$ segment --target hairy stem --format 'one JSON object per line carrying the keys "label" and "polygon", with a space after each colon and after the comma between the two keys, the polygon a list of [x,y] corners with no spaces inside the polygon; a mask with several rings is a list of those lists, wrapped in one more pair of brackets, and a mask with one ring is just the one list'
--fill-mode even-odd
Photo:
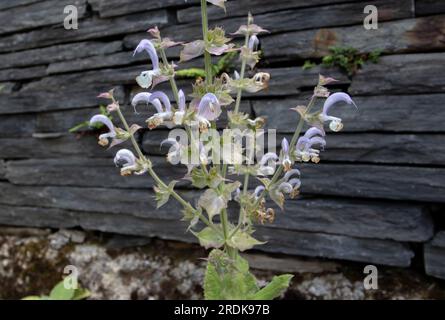
{"label": "hairy stem", "polygon": [[[208,37],[208,26],[207,5],[207,0],[201,0],[201,7],[202,29],[203,38],[204,42],[207,47]],[[206,77],[206,84],[209,85],[212,83],[212,74],[211,57],[210,53],[206,50],[204,52],[205,67]]]}
{"label": "hairy stem", "polygon": [[[238,224],[231,236],[233,236],[240,228],[244,220],[245,209],[244,211],[241,206],[239,212]],[[242,88],[238,89],[236,101],[235,108],[234,110],[235,114],[239,112],[240,105],[242,97]],[[244,179],[243,194],[245,196],[247,195],[250,176],[251,175],[247,172]],[[242,61],[242,63],[240,73],[240,80],[244,79],[247,62],[247,61],[243,56]],[[247,48],[248,47],[249,37],[249,33],[246,33],[244,46]],[[249,17],[247,26],[249,27],[251,19]],[[224,174],[225,176],[225,171]]]}
{"label": "hairy stem", "polygon": [[[179,104],[179,92],[174,76],[169,77],[170,85],[171,85],[175,100],[176,100],[177,104]],[[160,51],[162,60],[165,66],[169,64],[164,48],[161,48]]]}
{"label": "hairy stem", "polygon": [[[239,112],[239,109],[242,97],[242,88],[239,88],[237,94],[236,102],[234,112],[236,113],[235,114]],[[242,58],[242,63],[240,73],[240,80],[244,79],[247,62],[248,61],[244,58]],[[245,37],[245,43],[244,45],[247,49],[248,45],[249,39],[249,34],[247,33]]]}

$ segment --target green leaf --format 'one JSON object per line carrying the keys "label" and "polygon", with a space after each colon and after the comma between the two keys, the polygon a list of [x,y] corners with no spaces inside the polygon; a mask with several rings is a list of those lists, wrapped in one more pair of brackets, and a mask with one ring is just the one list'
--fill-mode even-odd
{"label": "green leaf", "polygon": [[204,295],[207,300],[235,300],[247,299],[255,294],[259,290],[256,278],[249,271],[249,267],[247,261],[238,255],[233,258],[229,257],[227,254],[220,250],[213,250],[209,256],[204,283]]}
{"label": "green leaf", "polygon": [[211,254],[212,256],[213,250],[209,256],[209,261],[207,265],[204,281],[204,296],[205,300],[219,300],[223,299],[222,294],[223,290],[222,289],[222,285],[221,280],[214,264],[210,260]]}
{"label": "green leaf", "polygon": [[316,65],[317,64],[309,60],[306,60],[304,63],[304,65],[302,67],[303,70],[308,70],[314,68]]}
{"label": "green leaf", "polygon": [[163,186],[163,185],[155,187],[154,188],[155,194],[155,198],[157,202],[157,207],[158,209],[167,203],[177,181],[171,181],[168,186]]}
{"label": "green leaf", "polygon": [[217,194],[215,190],[211,189],[207,189],[201,196],[199,200],[198,201],[198,205],[204,209],[205,209],[208,215],[210,220],[212,221],[213,217],[216,215],[220,214],[222,210],[227,208],[227,202],[228,200],[224,198],[224,197]]}
{"label": "green leaf", "polygon": [[235,248],[241,251],[242,252],[246,250],[250,249],[257,245],[265,244],[265,242],[261,242],[255,239],[246,232],[242,231],[239,231],[227,241],[227,243],[230,247]]}
{"label": "green leaf", "polygon": [[286,273],[285,275],[275,276],[270,283],[255,294],[252,297],[253,300],[272,300],[282,295],[290,285],[290,281],[294,276]]}
{"label": "green leaf", "polygon": [[214,167],[210,169],[210,170],[207,175],[201,168],[194,168],[191,173],[191,177],[192,185],[200,189],[207,187],[214,189],[216,189],[223,180],[224,180],[219,173],[216,167]]}
{"label": "green leaf", "polygon": [[200,245],[207,249],[212,248],[219,248],[223,246],[225,241],[222,235],[222,232],[216,232],[213,228],[207,227],[197,233],[192,232],[198,239],[200,243]]}
{"label": "green leaf", "polygon": [[71,300],[74,295],[75,289],[66,289],[64,285],[64,281],[61,281],[53,288],[50,294],[50,299],[53,300]]}
{"label": "green leaf", "polygon": [[87,298],[90,297],[91,294],[89,290],[83,288],[79,288],[75,290],[74,293],[73,298],[72,296],[71,300],[82,300]]}
{"label": "green leaf", "polygon": [[176,71],[175,74],[178,78],[191,78],[193,79],[201,77],[201,78],[205,78],[206,76],[205,70],[204,69],[196,68],[188,68],[190,69],[185,69]]}
{"label": "green leaf", "polygon": [[273,185],[275,186],[271,187],[269,194],[269,196],[283,211],[284,205],[284,199],[285,201],[284,194],[280,191],[278,190],[278,186]]}

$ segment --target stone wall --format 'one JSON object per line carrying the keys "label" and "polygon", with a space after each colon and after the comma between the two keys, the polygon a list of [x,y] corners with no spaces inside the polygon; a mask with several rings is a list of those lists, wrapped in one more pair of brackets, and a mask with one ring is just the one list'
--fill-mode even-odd
{"label": "stone wall", "polygon": [[[271,73],[270,89],[258,95],[249,96],[242,108],[253,115],[268,117],[268,128],[277,128],[280,136],[290,136],[297,120],[289,109],[307,98],[320,73],[339,78],[337,88],[347,90],[359,106],[359,113],[341,107],[337,109],[345,124],[345,131],[328,135],[328,146],[320,165],[302,165],[302,198],[288,202],[286,212],[279,213],[274,225],[258,226],[260,237],[269,243],[260,249],[268,252],[348,260],[383,265],[409,267],[414,259],[423,261],[424,244],[427,274],[445,278],[445,252],[442,236],[430,243],[434,235],[444,228],[443,207],[445,200],[445,135],[445,8],[443,1],[419,0],[374,1],[320,0],[299,1],[239,0],[227,2],[227,16],[220,10],[210,7],[210,24],[224,27],[233,33],[251,10],[257,23],[272,32],[261,39],[265,59],[258,68]],[[136,115],[128,104],[137,89],[134,78],[145,68],[148,59],[143,55],[132,57],[132,51],[150,27],[157,25],[165,36],[184,41],[200,38],[199,9],[197,0],[74,0],[13,0],[0,3],[0,133],[0,223],[6,225],[63,228],[81,227],[85,229],[192,242],[194,238],[185,232],[178,205],[172,202],[157,211],[153,200],[152,183],[147,177],[121,178],[110,160],[115,150],[106,151],[97,146],[95,133],[78,135],[68,133],[68,129],[97,113],[99,102],[96,95],[115,86],[130,122],[143,125],[146,114]],[[349,77],[339,70],[316,67],[305,72],[301,67],[305,59],[321,59],[332,45],[352,46],[365,53],[379,48],[384,53],[379,63],[365,65],[356,75]],[[161,174],[169,179],[181,179],[184,169],[166,165],[159,143],[168,131],[142,131],[138,138],[145,152],[150,155]],[[363,28],[363,7],[373,3],[379,10],[379,29],[368,31]],[[79,15],[79,30],[63,29],[63,8],[68,4],[76,4]],[[181,181],[182,194],[192,202],[197,192]],[[190,80],[178,82],[187,93],[191,92]],[[171,59],[177,58],[179,51],[168,52]]]}

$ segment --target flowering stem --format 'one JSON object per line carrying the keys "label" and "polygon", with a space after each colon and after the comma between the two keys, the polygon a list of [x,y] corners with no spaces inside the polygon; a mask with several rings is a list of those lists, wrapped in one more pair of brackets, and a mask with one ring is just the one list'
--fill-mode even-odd
{"label": "flowering stem", "polygon": [[[236,102],[234,111],[236,115],[239,111],[240,105],[242,97],[242,88],[239,88],[237,94]],[[244,210],[240,207],[238,222],[238,224],[231,236],[233,236],[238,230],[241,226],[243,222],[244,218],[244,214],[245,210]],[[241,82],[244,79],[247,62],[247,59],[243,57],[242,59],[242,63],[240,73],[240,78]],[[247,172],[244,179],[243,194],[245,196],[247,195],[250,176],[249,172]],[[244,45],[247,49],[248,46],[249,40],[249,33],[247,32],[245,36],[245,41]],[[249,16],[247,25],[248,29],[251,21],[250,16]]]}
{"label": "flowering stem", "polygon": [[[235,114],[239,112],[239,109],[242,97],[242,88],[239,88],[237,94],[236,102],[234,112],[236,113]],[[245,75],[245,71],[247,63],[247,61],[243,56],[242,61],[242,63],[240,73],[240,80],[243,80]],[[249,37],[249,33],[246,33],[244,46],[247,48],[248,47]],[[250,19],[248,19],[248,26],[250,22]]]}
{"label": "flowering stem", "polygon": [[[201,9],[202,27],[203,39],[205,43],[205,46],[207,46],[208,38],[208,26],[207,5],[207,0],[201,0]],[[211,57],[210,53],[206,50],[204,50],[205,69],[206,75],[206,84],[209,85],[212,83],[212,76],[211,61]]]}
{"label": "flowering stem", "polygon": [[[298,124],[291,141],[289,150],[289,154],[293,154],[294,148],[295,150],[297,140],[300,135],[304,125],[305,121],[304,117],[300,115],[300,119]],[[277,182],[282,173],[284,169],[282,165],[280,165],[271,180],[270,185],[272,185]],[[314,105],[316,100],[316,96],[314,95],[313,95],[306,109],[305,113],[308,113]],[[266,193],[265,189],[260,195],[256,202],[257,206],[264,197]]]}
{"label": "flowering stem", "polygon": [[[144,156],[133,134],[131,134],[129,125],[121,111],[118,107],[117,112],[119,117],[127,132],[130,133],[130,137],[132,144],[138,155],[141,160],[149,164],[147,170],[150,175],[154,180],[158,184],[164,188],[169,189],[167,185],[162,181],[152,168],[151,161]],[[213,229],[217,232],[219,232],[209,220],[204,216],[197,211],[190,203],[185,200],[175,191],[171,189],[171,195],[185,208],[187,208],[193,212],[199,215],[199,219],[205,224]],[[117,103],[116,102],[113,98],[113,102]]]}

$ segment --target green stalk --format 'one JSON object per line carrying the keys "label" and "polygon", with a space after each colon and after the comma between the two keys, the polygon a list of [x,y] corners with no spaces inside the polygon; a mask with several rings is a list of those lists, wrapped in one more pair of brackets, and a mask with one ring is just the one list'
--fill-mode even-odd
{"label": "green stalk", "polygon": [[[208,26],[207,5],[207,0],[201,0],[201,9],[202,27],[203,39],[205,43],[205,46],[207,46],[208,38]],[[212,72],[211,57],[210,53],[206,50],[204,52],[205,67],[206,77],[206,84],[208,85],[212,84]]]}
{"label": "green stalk", "polygon": [[[234,231],[233,233],[232,231],[231,237],[239,230],[243,222],[245,210],[244,210],[240,207],[239,213],[238,224]],[[237,94],[236,102],[234,111],[236,115],[239,111],[240,105],[242,97],[242,88],[239,88]],[[245,196],[247,195],[250,176],[251,175],[247,172],[245,175],[243,190],[243,195]],[[243,56],[240,74],[240,80],[243,80],[245,76],[245,72],[247,63],[247,61]],[[244,46],[247,48],[248,47],[249,37],[249,33],[246,33]],[[250,19],[248,19],[248,28],[250,24]],[[224,177],[226,173],[226,171],[225,170],[224,173]]]}
{"label": "green stalk", "polygon": [[[303,128],[305,123],[304,118],[301,116],[298,124],[291,141],[290,145],[289,154],[292,154],[295,148],[297,140],[299,137]],[[270,183],[271,185],[277,182],[283,171],[283,167],[281,164],[279,167],[272,178]],[[307,113],[311,110],[314,105],[316,100],[316,96],[314,95],[311,99],[307,107],[305,112]],[[265,189],[258,198],[256,204],[257,205],[258,205],[266,193]]]}
{"label": "green stalk", "polygon": [[[243,89],[239,88],[237,94],[236,102],[234,111],[235,113],[235,114],[239,112],[239,109],[242,97],[242,90]],[[247,60],[243,58],[240,72],[240,80],[244,79],[247,62]],[[249,40],[249,34],[247,33],[245,37],[245,42],[244,46],[247,48]]]}
{"label": "green stalk", "polygon": [[232,257],[233,258],[237,255],[237,250],[227,245],[227,241],[232,237],[231,233],[229,236],[229,223],[228,218],[227,209],[223,209],[221,213],[221,223],[223,231],[223,235],[225,240],[225,250],[227,251],[228,255]]}
{"label": "green stalk", "polygon": [[[171,85],[175,100],[176,100],[177,104],[179,104],[179,92],[174,76],[173,76],[169,78],[170,84]],[[164,65],[168,65],[169,63],[164,48],[160,48],[161,57],[164,64]]]}

